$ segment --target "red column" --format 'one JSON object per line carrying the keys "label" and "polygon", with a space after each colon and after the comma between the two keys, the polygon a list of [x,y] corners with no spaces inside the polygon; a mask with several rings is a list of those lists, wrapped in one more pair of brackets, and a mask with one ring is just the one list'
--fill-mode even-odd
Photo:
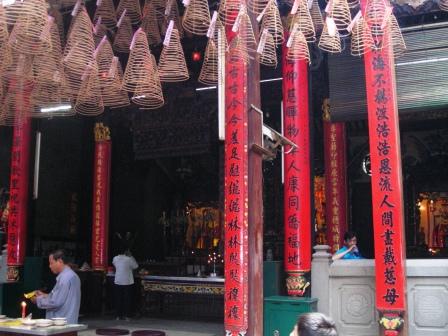
{"label": "red column", "polygon": [[93,207],[92,238],[92,270],[106,271],[108,266],[108,249],[109,215],[110,185],[111,153],[111,144],[109,128],[98,122],[95,126],[95,145],[94,168],[93,191]]}
{"label": "red column", "polygon": [[324,129],[324,149],[325,171],[325,197],[326,201],[325,216],[327,239],[327,243],[331,248],[332,253],[336,252],[343,244],[343,238],[344,234],[347,230],[347,197],[346,174],[346,148],[345,123],[332,123],[326,118],[324,113],[323,131]]}
{"label": "red column", "polygon": [[[364,55],[365,66],[370,150],[372,177],[372,198],[374,233],[376,288],[376,306],[382,316],[380,322],[387,331],[386,335],[398,335],[402,321],[401,317],[406,313],[406,284],[403,201],[401,159],[398,113],[396,91],[395,66],[391,43],[387,43],[388,47],[373,51],[369,51]],[[390,35],[386,30],[382,38],[390,40]],[[367,4],[362,0],[363,9]],[[398,323],[391,323],[394,319]]]}
{"label": "red column", "polygon": [[31,120],[27,117],[22,123],[14,127],[11,157],[10,190],[7,244],[7,251],[8,255],[7,262],[8,267],[7,274],[7,281],[12,282],[20,281],[20,268],[23,266],[26,253],[26,240],[28,220],[28,209],[29,169],[31,126]]}
{"label": "red column", "polygon": [[285,255],[285,270],[288,275],[287,282],[288,295],[297,296],[303,296],[309,284],[306,278],[311,268],[311,225],[312,221],[311,210],[311,183],[310,150],[309,109],[308,64],[306,60],[290,61],[285,58],[287,48],[285,43],[283,49],[283,131],[285,136],[298,146],[294,149],[285,147],[284,166],[284,207]]}

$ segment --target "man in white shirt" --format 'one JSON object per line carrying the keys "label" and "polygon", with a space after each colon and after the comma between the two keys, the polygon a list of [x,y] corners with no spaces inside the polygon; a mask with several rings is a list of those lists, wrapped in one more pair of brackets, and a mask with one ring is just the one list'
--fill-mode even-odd
{"label": "man in white shirt", "polygon": [[129,249],[122,252],[124,253],[118,255],[114,257],[112,262],[115,268],[115,277],[114,281],[115,287],[115,295],[116,311],[117,315],[116,319],[119,320],[120,319],[129,320],[131,300],[132,296],[132,288],[134,283],[133,270],[137,269],[138,265],[136,261],[132,255],[131,255]]}

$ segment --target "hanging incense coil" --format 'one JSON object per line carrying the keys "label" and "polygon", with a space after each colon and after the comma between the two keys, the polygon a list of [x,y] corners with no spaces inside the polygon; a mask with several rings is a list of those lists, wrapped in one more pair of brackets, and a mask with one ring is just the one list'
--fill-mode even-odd
{"label": "hanging incense coil", "polygon": [[105,106],[113,108],[117,108],[127,106],[130,104],[127,92],[122,89],[122,80],[123,74],[120,62],[113,54],[112,47],[107,39],[104,39],[98,47],[97,56],[97,60],[99,75],[99,82],[104,105]]}
{"label": "hanging incense coil", "polygon": [[32,86],[25,81],[19,80],[21,81],[10,81],[8,86],[6,92],[0,112],[0,125],[11,126],[16,126],[22,124],[26,119],[31,111],[32,107],[30,100],[30,91],[32,90]]}
{"label": "hanging incense coil", "polygon": [[163,36],[166,32],[166,29],[171,21],[174,21],[174,26],[178,31],[180,37],[182,38],[184,33],[182,24],[179,13],[179,9],[178,4],[176,0],[166,0],[166,3],[164,13],[164,17],[163,21],[161,25],[161,31],[163,32]]}
{"label": "hanging incense coil", "polygon": [[9,40],[9,34],[6,22],[6,19],[4,10],[3,6],[0,6],[0,77],[5,68],[10,65],[11,61],[11,52],[10,47],[8,42]]}
{"label": "hanging incense coil", "polygon": [[[390,13],[384,30],[384,34],[381,38],[381,44],[376,42],[376,46],[380,48],[385,48],[392,44],[392,48],[393,52],[395,58],[399,58],[405,53],[406,49],[406,45],[396,18],[392,13]],[[389,36],[389,39],[386,37]]]}
{"label": "hanging incense coil", "polygon": [[328,8],[326,9],[328,16],[332,17],[335,23],[340,35],[341,36],[347,35],[347,29],[351,22],[351,15],[349,6],[347,0],[330,0],[327,6]]}
{"label": "hanging incense coil", "polygon": [[156,62],[156,61],[153,55],[150,55],[148,62],[144,64],[146,71],[149,75],[144,82],[141,82],[137,87],[132,98],[132,102],[139,106],[142,109],[155,109],[161,107],[164,103],[164,99]]}
{"label": "hanging incense coil", "polygon": [[244,49],[245,49],[249,57],[253,58],[257,48],[257,44],[252,26],[250,18],[246,11],[243,9],[240,13],[238,19],[238,27],[233,26],[233,30],[235,27],[240,40],[239,43],[245,45]]}
{"label": "hanging incense coil", "polygon": [[155,6],[150,2],[146,2],[144,7],[142,21],[141,26],[140,26],[147,36],[149,46],[155,45],[159,45],[162,41],[160,33],[157,15]]}
{"label": "hanging incense coil", "polygon": [[290,31],[292,31],[294,26],[297,25],[297,29],[301,31],[308,42],[313,42],[316,40],[316,36],[312,18],[306,2],[305,0],[298,0],[299,2],[296,13],[291,20]]}
{"label": "hanging incense coil", "polygon": [[162,50],[158,66],[158,71],[161,82],[175,82],[184,81],[189,79],[189,75],[188,70],[181,43],[179,33],[176,28],[173,28],[170,39],[168,45],[165,44]]}
{"label": "hanging incense coil", "polygon": [[384,22],[387,15],[390,10],[390,4],[388,0],[367,0],[364,17],[370,28],[373,36],[381,36],[384,32]]}
{"label": "hanging incense coil", "polygon": [[374,41],[369,27],[367,23],[362,16],[356,21],[353,27],[352,31],[351,40],[351,54],[354,56],[361,56],[374,47]]}
{"label": "hanging incense coil", "polygon": [[319,4],[317,0],[313,0],[312,5],[310,9],[310,13],[315,31],[317,33],[322,31],[324,23],[321,10],[319,6]]}
{"label": "hanging incense coil", "polygon": [[98,77],[98,68],[95,62],[93,62],[86,68],[85,72],[82,76],[82,83],[78,95],[74,108],[75,112],[82,115],[89,116],[95,116],[99,115],[104,112],[104,104],[102,99],[101,90]]}
{"label": "hanging incense coil", "polygon": [[242,42],[241,38],[237,35],[232,40],[229,45],[228,50],[229,56],[232,60],[239,59],[241,58],[245,63],[249,63],[252,58],[253,60],[253,57],[251,56],[246,44]]}
{"label": "hanging incense coil", "polygon": [[121,23],[116,34],[113,45],[113,49],[118,52],[125,53],[129,53],[129,49],[130,45],[133,35],[131,20],[126,14],[121,21]]}
{"label": "hanging incense coil", "polygon": [[92,23],[84,6],[78,12],[76,16],[73,20],[69,31],[66,46],[64,52],[63,62],[64,66],[72,72],[82,75],[92,59],[94,49],[93,28]]}
{"label": "hanging incense coil", "polygon": [[30,112],[30,116],[34,118],[46,118],[58,116],[58,117],[67,116],[71,116],[76,113],[73,109],[49,111],[45,111],[45,109],[62,105],[72,105],[70,94],[68,93],[65,80],[62,80],[59,85],[55,85],[49,82],[36,85],[34,85],[31,97],[34,105]]}
{"label": "hanging incense coil", "polygon": [[287,43],[288,50],[287,52],[286,59],[292,61],[302,60],[306,60],[310,63],[310,54],[307,41],[302,31],[297,29],[293,29]]}
{"label": "hanging incense coil", "polygon": [[142,13],[141,12],[140,1],[138,0],[120,0],[119,4],[116,11],[117,18],[120,18],[125,8],[126,10],[126,15],[128,15],[133,25],[137,25],[141,20]]}
{"label": "hanging incense coil", "polygon": [[[260,55],[259,63],[269,67],[277,67],[277,60],[276,45],[273,36],[268,30],[264,30],[261,36],[259,47],[257,51]],[[264,46],[260,46],[263,42]]]}
{"label": "hanging incense coil", "polygon": [[269,0],[248,0],[247,3],[247,8],[250,12],[255,14],[256,15],[260,15],[265,9],[271,1]]}
{"label": "hanging incense coil", "polygon": [[147,81],[147,77],[152,76],[151,69],[152,56],[150,52],[146,35],[141,28],[135,32],[131,46],[131,50],[125,71],[123,78],[123,82],[122,86],[125,91],[131,92],[135,92],[136,88],[141,84],[145,84]]}
{"label": "hanging incense coil", "polygon": [[23,15],[23,16],[34,15],[31,13],[29,13],[30,7],[26,7],[24,1],[16,1],[6,6],[2,6],[5,10],[6,21],[8,25],[14,25],[18,18]]}
{"label": "hanging incense coil", "polygon": [[327,22],[326,22],[323,29],[318,45],[319,48],[330,53],[340,53],[342,49],[341,48],[341,42],[339,33],[336,29],[334,33],[330,34],[329,31]]}
{"label": "hanging incense coil", "polygon": [[189,4],[186,8],[183,18],[182,23],[183,28],[187,31],[193,34],[200,35],[206,35],[208,30],[211,19],[210,14],[208,2],[207,0],[190,0]]}
{"label": "hanging incense coil", "polygon": [[61,13],[57,8],[53,7],[51,7],[49,11],[49,15],[51,16],[55,19],[55,23],[57,26],[59,34],[60,44],[61,42],[61,47],[65,46],[65,33],[64,26],[63,17]]}
{"label": "hanging incense coil", "polygon": [[95,47],[97,47],[105,35],[106,37],[107,35],[107,27],[101,23],[95,25],[93,31],[93,35]]}
{"label": "hanging incense coil", "polygon": [[204,84],[209,85],[216,85],[218,81],[218,49],[216,44],[213,39],[209,39],[206,49],[202,66],[198,81]]}
{"label": "hanging incense coil", "polygon": [[448,0],[440,0],[439,2],[439,6],[441,10],[446,11],[448,11]]}
{"label": "hanging incense coil", "polygon": [[106,26],[108,30],[114,30],[116,26],[117,22],[117,18],[115,8],[113,1],[114,0],[97,0],[97,5],[96,10],[94,14],[94,20],[95,24],[98,20],[100,16],[101,18],[101,23]]}
{"label": "hanging incense coil", "polygon": [[222,23],[227,26],[233,26],[237,17],[238,17],[241,5],[241,1],[237,0],[222,0],[219,7],[219,17]]}
{"label": "hanging incense coil", "polygon": [[18,82],[23,82],[29,84],[31,84],[34,79],[33,74],[33,56],[31,55],[20,54],[15,50],[11,50],[10,56],[11,54],[10,64],[3,69],[3,79],[5,82],[5,84],[11,83],[15,81]]}
{"label": "hanging incense coil", "polygon": [[67,91],[69,94],[71,99],[75,100],[78,95],[81,86],[83,81],[82,78],[82,73],[75,72],[69,69],[70,68],[65,68],[64,71],[66,82],[67,87]]}
{"label": "hanging incense coil", "polygon": [[261,30],[262,31],[267,28],[274,41],[275,45],[279,45],[283,43],[284,39],[284,32],[279,10],[275,1],[271,0],[268,4],[265,12],[262,19]]}

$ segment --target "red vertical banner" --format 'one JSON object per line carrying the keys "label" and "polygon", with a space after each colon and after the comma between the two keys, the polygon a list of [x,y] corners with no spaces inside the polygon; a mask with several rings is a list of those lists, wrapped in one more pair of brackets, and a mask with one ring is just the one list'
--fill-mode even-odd
{"label": "red vertical banner", "polygon": [[29,164],[30,154],[31,126],[31,120],[27,117],[18,125],[14,126],[11,156],[10,191],[7,243],[7,251],[8,255],[7,262],[8,267],[7,274],[7,281],[12,282],[18,281],[20,277],[20,266],[23,266],[26,253],[26,242],[28,219]]}
{"label": "red vertical banner", "polygon": [[226,101],[225,117],[226,121],[225,142],[225,191],[224,195],[225,207],[224,215],[225,223],[225,293],[224,322],[227,335],[237,335],[246,333],[248,326],[248,144],[248,123],[246,93],[247,95],[247,69],[243,59],[235,50],[230,50],[226,55],[225,83]]}
{"label": "red vertical banner", "polygon": [[308,65],[307,60],[291,61],[286,59],[287,48],[285,43],[283,49],[283,63],[282,67],[283,77],[283,135],[296,144],[296,148],[285,147],[284,164],[284,198],[285,270],[288,275],[287,284],[288,295],[301,296],[305,294],[309,284],[306,277],[311,268],[311,225],[312,221],[311,202],[311,182],[310,149],[309,108]]}
{"label": "red vertical banner", "polygon": [[[376,301],[377,309],[384,315],[381,321],[397,318],[406,311],[406,297],[404,224],[401,158],[399,124],[396,89],[394,56],[391,43],[385,43],[383,48],[379,50],[370,50],[364,55],[365,66],[370,148],[371,166],[372,202],[373,212],[376,284]],[[383,39],[391,39],[389,31],[385,29]],[[398,335],[398,331],[392,330],[387,333],[394,332]],[[378,43],[390,41],[380,40]],[[389,325],[387,321],[383,326]]]}
{"label": "red vertical banner", "polygon": [[331,249],[331,252],[334,253],[342,247],[344,234],[347,230],[347,194],[346,171],[346,148],[345,123],[332,123],[328,120],[325,120],[325,114],[324,117],[323,129],[324,135],[324,150],[325,172],[325,183],[326,205],[325,214],[327,242]]}
{"label": "red vertical banner", "polygon": [[111,144],[109,128],[104,126],[101,122],[95,125],[95,143],[94,166],[93,191],[93,207],[92,238],[92,270],[106,271],[108,266],[108,245],[109,223],[110,178],[111,162]]}

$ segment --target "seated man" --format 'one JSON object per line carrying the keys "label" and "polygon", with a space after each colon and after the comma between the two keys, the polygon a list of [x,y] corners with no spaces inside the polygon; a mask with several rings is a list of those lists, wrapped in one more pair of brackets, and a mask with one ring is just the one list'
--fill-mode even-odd
{"label": "seated man", "polygon": [[290,334],[290,336],[337,336],[336,326],[333,320],[320,313],[315,312],[313,313],[305,313],[300,316],[298,321],[293,330]]}
{"label": "seated man", "polygon": [[357,240],[356,235],[353,231],[349,231],[344,234],[344,242],[345,246],[340,249],[333,255],[332,260],[345,259],[363,259],[357,247]]}

